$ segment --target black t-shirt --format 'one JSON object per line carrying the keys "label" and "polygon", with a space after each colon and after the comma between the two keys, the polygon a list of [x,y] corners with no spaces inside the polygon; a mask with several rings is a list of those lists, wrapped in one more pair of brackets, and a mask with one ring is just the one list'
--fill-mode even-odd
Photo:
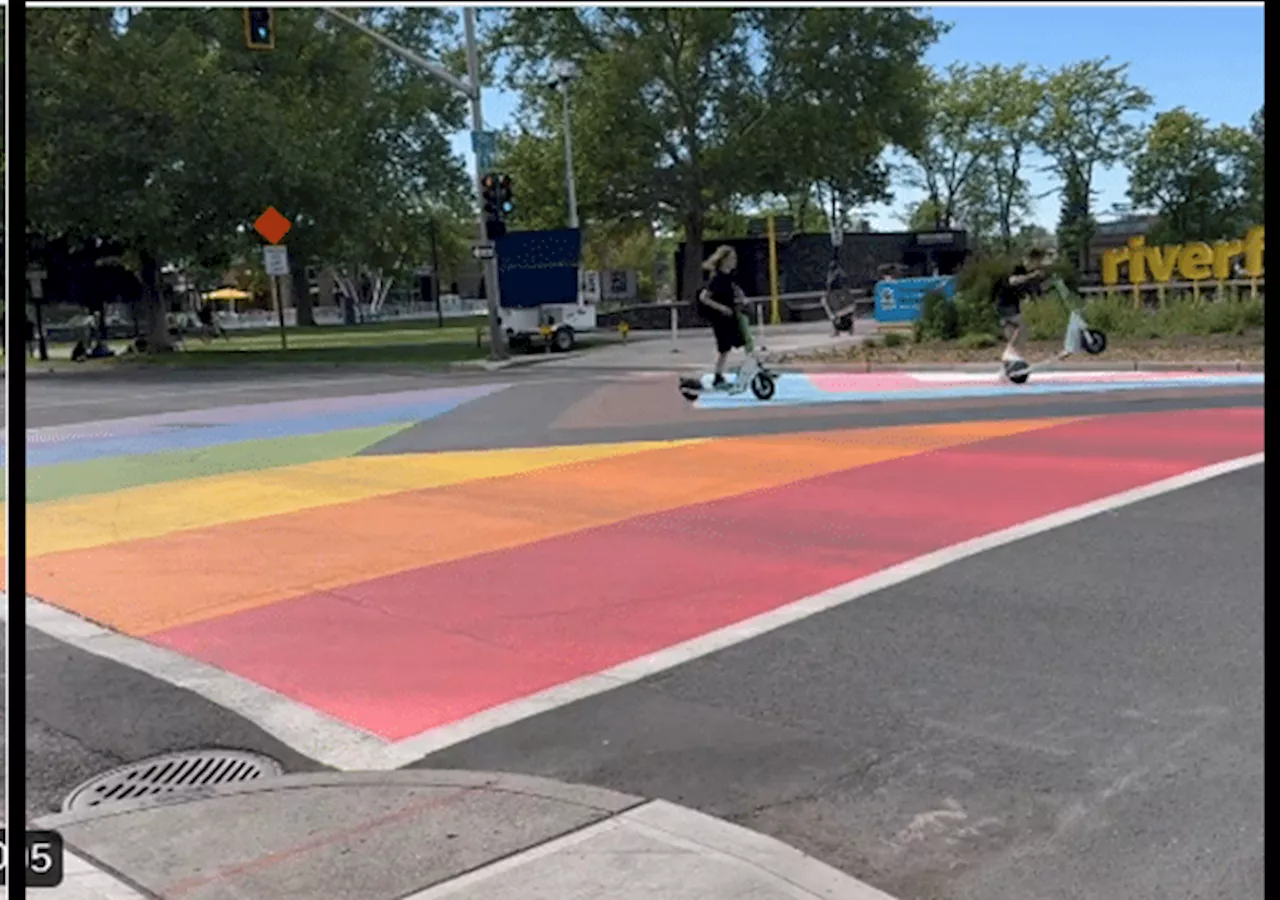
{"label": "black t-shirt", "polygon": [[[731,274],[717,270],[709,278],[706,285],[706,290],[711,301],[735,310],[737,305],[735,283]],[[704,305],[703,308],[708,312],[714,315],[721,315],[720,311]]]}
{"label": "black t-shirt", "polygon": [[[1000,280],[995,293],[997,304],[1002,307],[1009,307],[1018,306],[1024,299],[1037,291],[1040,282],[1039,278],[1030,279],[1017,285],[1011,283],[1010,277],[1005,277]],[[1011,272],[1011,276],[1024,276],[1030,273],[1025,265],[1017,264]]]}

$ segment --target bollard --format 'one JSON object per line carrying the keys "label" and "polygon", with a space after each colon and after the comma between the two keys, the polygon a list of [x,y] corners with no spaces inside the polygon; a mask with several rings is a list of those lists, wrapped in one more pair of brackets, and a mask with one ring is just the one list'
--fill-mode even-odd
{"label": "bollard", "polygon": [[675,353],[679,353],[678,340],[678,310],[674,303],[671,307],[671,333],[672,345],[671,352]]}
{"label": "bollard", "polygon": [[553,330],[550,325],[545,323],[540,326],[540,331],[542,335],[544,344],[544,353],[550,355],[552,343],[551,338]]}

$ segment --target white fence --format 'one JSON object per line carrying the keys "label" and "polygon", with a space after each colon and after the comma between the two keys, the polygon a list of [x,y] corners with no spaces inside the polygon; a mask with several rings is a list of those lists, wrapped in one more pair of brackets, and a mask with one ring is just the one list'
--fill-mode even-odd
{"label": "white fence", "polygon": [[1164,283],[1150,282],[1136,285],[1130,284],[1121,284],[1081,287],[1079,293],[1086,297],[1112,294],[1122,296],[1130,293],[1136,302],[1151,302],[1153,292],[1157,302],[1163,302],[1168,294],[1180,295],[1189,293],[1198,300],[1202,295],[1217,299],[1229,296],[1247,296],[1253,299],[1264,295],[1264,278],[1251,279],[1236,279],[1220,281],[1181,281]]}
{"label": "white fence", "polygon": [[[361,323],[396,321],[436,320],[437,312],[434,303],[410,302],[399,304],[383,304],[376,314],[370,312],[368,305],[362,305],[357,311],[357,321]],[[249,310],[238,312],[223,310],[218,313],[218,321],[227,330],[271,328],[278,325],[278,314],[273,310]],[[446,320],[472,317],[485,314],[487,310],[486,300],[466,299],[454,296],[442,296],[440,313]],[[345,321],[343,310],[335,306],[313,307],[314,324],[328,326],[343,325]],[[297,325],[297,310],[289,307],[284,314],[286,326],[292,327]]]}

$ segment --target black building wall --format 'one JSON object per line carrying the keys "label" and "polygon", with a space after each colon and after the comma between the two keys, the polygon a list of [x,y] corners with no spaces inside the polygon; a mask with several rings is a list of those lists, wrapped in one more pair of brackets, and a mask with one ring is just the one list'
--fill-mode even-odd
{"label": "black building wall", "polygon": [[[869,290],[878,279],[877,274],[881,266],[893,264],[904,267],[903,277],[929,275],[935,263],[940,274],[955,274],[967,255],[967,233],[960,231],[939,234],[846,232],[838,251],[840,264],[846,274],[849,288]],[[828,267],[834,253],[829,234],[797,234],[777,245],[780,294],[825,290]],[[738,281],[748,296],[764,296],[769,294],[769,257],[767,236],[704,241],[704,259],[723,243],[733,247],[738,254]],[[676,251],[675,270],[677,275],[676,296],[681,296],[685,244],[681,243]]]}

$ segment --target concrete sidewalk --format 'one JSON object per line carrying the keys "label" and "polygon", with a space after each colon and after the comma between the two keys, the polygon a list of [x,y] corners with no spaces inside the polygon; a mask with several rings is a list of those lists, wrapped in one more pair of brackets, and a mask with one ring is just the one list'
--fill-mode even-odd
{"label": "concrete sidewalk", "polygon": [[[667,332],[632,332],[626,342],[612,336],[606,341],[564,354],[515,354],[501,364],[478,361],[454,364],[459,367],[492,369],[531,365],[549,369],[594,370],[610,369],[636,371],[680,370],[709,367],[715,356],[714,336],[709,328],[680,329],[674,336]],[[816,351],[820,349],[840,349],[855,345],[874,335],[874,326],[860,321],[855,337],[844,334],[833,336],[827,322],[789,323],[768,326],[756,331],[756,340],[765,357]]]}
{"label": "concrete sidewalk", "polygon": [[892,900],[878,891],[771,838],[679,806],[595,788],[508,774],[418,770],[412,771],[291,775],[213,788],[194,788],[155,798],[42,817],[30,827],[60,831],[67,846],[66,874],[62,886],[41,895],[60,900],[139,900],[146,897],[191,900],[437,900],[651,900],[774,900]]}

